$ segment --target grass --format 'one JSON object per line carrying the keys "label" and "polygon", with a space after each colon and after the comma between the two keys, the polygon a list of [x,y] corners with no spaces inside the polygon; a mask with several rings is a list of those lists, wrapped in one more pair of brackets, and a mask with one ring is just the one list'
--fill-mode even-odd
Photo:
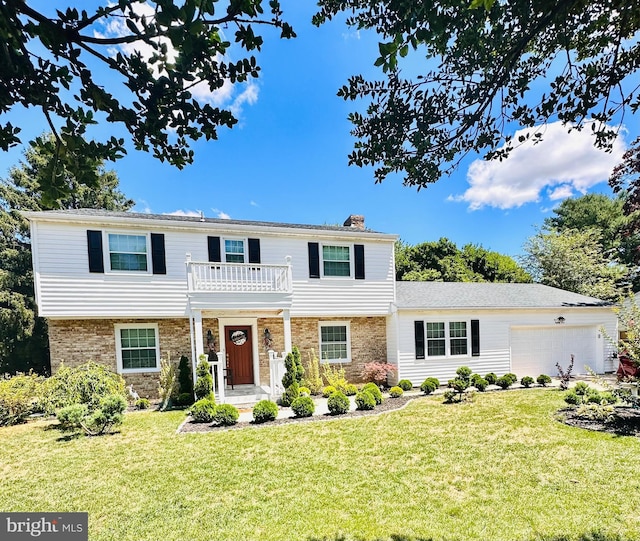
{"label": "grass", "polygon": [[140,412],[128,415],[120,433],[106,437],[61,439],[61,433],[44,422],[0,429],[0,510],[5,511],[89,511],[90,540],[197,541],[221,540],[412,539],[443,541],[481,540],[538,541],[590,540],[607,541],[637,539],[640,526],[638,507],[640,440],[571,428],[554,420],[555,412],[564,405],[561,393],[552,389],[480,394],[474,404],[443,405],[438,397],[414,400],[403,410],[378,416],[201,434],[174,434],[185,413]]}

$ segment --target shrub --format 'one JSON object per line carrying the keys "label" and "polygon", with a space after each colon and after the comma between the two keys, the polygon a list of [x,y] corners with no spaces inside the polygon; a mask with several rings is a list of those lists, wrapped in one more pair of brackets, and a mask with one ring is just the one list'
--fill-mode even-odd
{"label": "shrub", "polygon": [[329,386],[335,387],[333,388],[344,393],[346,387],[349,383],[345,376],[346,372],[342,365],[336,366],[326,363],[322,364],[323,376]]}
{"label": "shrub", "polygon": [[565,370],[559,363],[556,363],[556,367],[558,371],[559,375],[560,383],[560,388],[563,390],[567,390],[570,382],[571,374],[574,364],[574,356],[572,353],[570,356],[570,360],[569,364]]}
{"label": "shrub", "polygon": [[327,398],[337,390],[336,388],[330,385],[325,387],[324,386],[323,392],[322,394],[324,398]]}
{"label": "shrub", "polygon": [[315,405],[313,400],[308,396],[302,396],[297,398],[292,402],[291,407],[294,413],[295,417],[308,417],[312,416],[315,410]]}
{"label": "shrub", "polygon": [[466,366],[461,366],[456,370],[456,374],[458,378],[467,382],[468,382],[470,385],[471,381],[472,372],[470,368]]}
{"label": "shrub", "polygon": [[175,364],[171,360],[170,355],[167,355],[167,359],[161,359],[160,364],[159,389],[158,387],[160,399],[160,410],[164,410],[172,406],[172,405],[179,393],[179,383],[177,377],[177,372]]}
{"label": "shrub", "polygon": [[145,398],[141,398],[136,401],[135,406],[136,408],[140,410],[144,410],[149,409],[150,405],[150,403],[149,399]]}
{"label": "shrub", "polygon": [[291,352],[286,355],[284,363],[286,371],[282,379],[283,386],[287,389],[295,383],[299,387],[304,375],[304,369],[301,362],[301,357],[299,349],[294,345]]}
{"label": "shrub", "polygon": [[212,422],[217,425],[222,426],[230,426],[236,424],[238,420],[239,416],[239,412],[237,408],[231,404],[220,404],[214,407],[214,413],[212,417]]}
{"label": "shrub", "polygon": [[[190,363],[189,359],[183,355],[180,359],[178,367],[178,384],[179,386],[178,395],[188,394],[192,398],[194,390],[193,387],[193,381]],[[182,405],[188,405],[192,402],[187,403]]]}
{"label": "shrub", "polygon": [[43,381],[42,394],[42,407],[45,412],[52,414],[57,410],[63,407],[74,404],[86,404],[89,410],[93,411],[99,408],[100,403],[103,398],[112,394],[118,394],[125,397],[125,382],[123,378],[103,365],[89,361],[74,368],[63,366],[51,377]]}
{"label": "shrub", "polygon": [[382,394],[379,387],[374,383],[368,383],[363,386],[362,390],[366,390],[370,392],[378,405],[382,403],[383,399]]}
{"label": "shrub", "polygon": [[311,394],[315,396],[322,394],[323,386],[323,380],[320,374],[319,361],[318,357],[315,355],[315,351],[312,348],[308,354],[308,361],[303,382],[305,387],[309,388]]}
{"label": "shrub", "polygon": [[600,404],[603,400],[601,393],[595,389],[590,388],[584,396],[583,394],[583,402],[590,403]]}
{"label": "shrub", "polygon": [[475,386],[475,382],[481,379],[484,379],[482,376],[476,373],[475,373],[470,376],[471,385],[474,386]]}
{"label": "shrub", "polygon": [[524,376],[521,380],[520,382],[523,387],[528,388],[534,383],[534,379],[532,377],[528,376]]}
{"label": "shrub", "polygon": [[395,372],[397,369],[395,365],[384,362],[371,362],[365,364],[361,375],[364,381],[371,382],[381,385],[386,383],[388,374]]}
{"label": "shrub", "polygon": [[89,412],[87,406],[84,404],[73,404],[59,409],[56,413],[56,416],[63,430],[73,430],[81,428],[83,420],[86,418]]}
{"label": "shrub", "polygon": [[610,405],[602,405],[594,403],[580,405],[576,410],[576,416],[585,419],[601,421],[606,422],[610,422],[614,420],[614,407]]}
{"label": "shrub", "polygon": [[552,382],[551,377],[545,374],[542,374],[537,377],[537,383],[544,387],[545,387]]}
{"label": "shrub", "polygon": [[193,395],[188,393],[183,393],[179,394],[176,401],[178,406],[189,406],[194,403]]}
{"label": "shrub", "polygon": [[276,403],[269,400],[262,400],[256,404],[253,409],[253,418],[255,423],[262,423],[275,420],[278,414],[278,407]]}
{"label": "shrub", "polygon": [[290,407],[294,400],[298,398],[300,395],[298,383],[294,381],[285,391],[281,398],[281,402],[282,406],[286,407]]}
{"label": "shrub", "polygon": [[350,403],[349,399],[340,391],[336,391],[329,396],[327,404],[329,411],[332,415],[338,415],[347,413],[349,411]]}
{"label": "shrub", "polygon": [[514,384],[518,382],[518,377],[513,373],[508,373],[503,376],[503,377],[508,378],[510,379],[512,384]]}
{"label": "shrub", "polygon": [[311,394],[311,392],[309,388],[304,386],[300,386],[299,389],[300,396],[310,396]]}
{"label": "shrub", "polygon": [[580,381],[575,384],[574,390],[576,394],[581,396],[585,395],[589,392],[590,388],[589,385],[585,382]]}
{"label": "shrub", "polygon": [[398,386],[393,386],[389,391],[389,393],[390,397],[394,398],[398,398],[403,396],[404,392],[402,388]]}
{"label": "shrub", "polygon": [[446,390],[443,395],[444,399],[444,403],[449,403],[460,402],[462,399],[462,395],[453,390]]}
{"label": "shrub", "polygon": [[404,391],[409,391],[413,389],[413,385],[411,381],[407,379],[403,379],[398,382],[398,386]]}
{"label": "shrub", "polygon": [[563,397],[565,402],[570,405],[577,405],[582,403],[582,396],[578,395],[574,390],[570,390],[565,393],[564,397]]}
{"label": "shrub", "polygon": [[199,423],[209,423],[213,421],[216,410],[215,401],[207,397],[208,398],[203,398],[195,402],[190,409],[190,414],[194,422]]}
{"label": "shrub", "polygon": [[0,426],[12,425],[23,422],[33,411],[37,401],[42,391],[42,378],[32,374],[28,375],[17,375],[11,378],[0,378]]}
{"label": "shrub", "polygon": [[510,376],[509,377],[505,375],[497,379],[495,383],[497,385],[503,389],[507,389],[514,383]]}
{"label": "shrub", "polygon": [[356,385],[350,383],[345,385],[344,389],[342,390],[345,395],[348,396],[353,396],[357,394],[358,390],[356,386]]}
{"label": "shrub", "polygon": [[616,404],[618,401],[618,397],[614,394],[611,392],[605,392],[601,394],[603,402],[604,400],[608,404]]}
{"label": "shrub", "polygon": [[421,391],[426,395],[433,393],[439,386],[439,382],[436,378],[428,377],[424,381],[420,386]]}
{"label": "shrub", "polygon": [[356,394],[355,401],[357,410],[374,410],[376,403],[374,396],[367,390],[362,390]]}
{"label": "shrub", "polygon": [[196,370],[197,379],[194,388],[195,395],[199,400],[206,399],[210,399],[213,403],[215,400],[213,390],[213,379],[211,373],[209,364],[204,355],[202,355],[198,363]]}
{"label": "shrub", "polygon": [[476,379],[475,380],[473,384],[473,385],[478,391],[483,392],[485,391],[488,385],[488,381],[481,377]]}
{"label": "shrub", "polygon": [[98,408],[92,411],[87,405],[78,403],[63,407],[57,411],[56,415],[62,428],[66,430],[75,430],[80,429],[84,430],[87,435],[96,436],[109,432],[113,426],[120,425],[124,418],[123,414],[127,406],[127,402],[123,396],[119,394],[111,394],[102,398]]}
{"label": "shrub", "polygon": [[470,380],[465,379],[458,377],[448,381],[448,386],[458,393],[463,393],[471,384]]}
{"label": "shrub", "polygon": [[491,385],[495,385],[498,378],[496,374],[492,372],[487,374],[486,374],[484,379]]}

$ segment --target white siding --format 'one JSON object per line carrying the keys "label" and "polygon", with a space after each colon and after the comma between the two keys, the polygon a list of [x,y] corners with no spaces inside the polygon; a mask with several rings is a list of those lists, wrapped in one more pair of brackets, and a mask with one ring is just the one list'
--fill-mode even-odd
{"label": "white siding", "polygon": [[[34,257],[37,284],[39,313],[43,316],[64,318],[85,317],[145,316],[172,317],[186,315],[188,307],[185,256],[188,251],[194,261],[208,261],[207,236],[218,236],[222,238],[260,238],[261,262],[267,264],[284,264],[287,256],[292,256],[293,296],[286,298],[277,295],[269,307],[269,299],[253,298],[250,293],[239,294],[235,299],[217,298],[215,293],[211,294],[209,307],[213,309],[252,310],[260,308],[274,310],[291,307],[291,316],[328,316],[387,315],[394,296],[393,239],[344,238],[311,230],[308,235],[300,234],[283,236],[276,232],[256,230],[239,234],[226,234],[215,229],[152,226],[140,219],[140,224],[119,227],[90,224],[74,224],[40,221],[33,227]],[[144,273],[90,273],[88,269],[87,242],[87,229],[138,234],[164,233],[167,275],[156,275]],[[365,244],[365,279],[335,278],[309,279],[308,242],[316,242],[324,235],[324,243]],[[207,299],[200,295],[194,300],[199,308],[207,309]],[[103,250],[107,253],[107,245],[103,242]]]}
{"label": "white siding", "polygon": [[[409,379],[417,386],[427,377],[436,377],[443,383],[455,376],[456,369],[461,366],[469,366],[473,371],[482,375],[491,372],[501,375],[512,371],[511,354],[512,328],[547,327],[555,325],[552,321],[561,314],[566,318],[565,328],[571,327],[596,329],[601,336],[593,368],[597,371],[610,370],[609,365],[613,347],[599,330],[604,327],[608,336],[617,336],[617,319],[612,310],[604,308],[564,308],[561,312],[557,310],[485,310],[465,311],[451,310],[434,312],[430,311],[414,311],[400,310],[398,314],[399,320],[397,333],[399,377]],[[469,355],[419,359],[415,355],[414,321],[465,321],[469,322],[473,319],[479,320],[480,332],[480,356],[472,357],[469,343]],[[520,376],[529,375],[535,377],[544,371],[541,364],[539,369],[530,374],[516,374]],[[584,368],[576,363],[576,373],[585,373]],[[533,343],[532,348],[545,349],[546,345]],[[573,334],[573,339],[580,339],[578,334]],[[554,371],[548,375],[554,376],[558,374]],[[396,340],[391,336],[390,342]]]}

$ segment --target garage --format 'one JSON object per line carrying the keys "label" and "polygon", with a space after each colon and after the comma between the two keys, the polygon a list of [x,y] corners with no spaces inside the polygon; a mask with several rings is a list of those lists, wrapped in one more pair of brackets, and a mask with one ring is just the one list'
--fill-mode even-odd
{"label": "garage", "polygon": [[511,359],[512,371],[519,377],[527,375],[534,377],[543,373],[555,377],[558,373],[555,363],[559,363],[564,368],[568,367],[571,354],[575,357],[573,374],[583,374],[587,372],[585,365],[596,371],[603,371],[597,353],[602,351],[602,335],[597,326],[586,326],[566,327],[555,326],[551,327],[511,327]]}

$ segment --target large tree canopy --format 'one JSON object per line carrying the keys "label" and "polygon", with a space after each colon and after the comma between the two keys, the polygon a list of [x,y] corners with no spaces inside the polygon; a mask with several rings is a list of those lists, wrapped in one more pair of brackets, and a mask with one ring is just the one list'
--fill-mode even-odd
{"label": "large tree canopy", "polygon": [[48,351],[47,328],[44,319],[36,317],[29,225],[19,211],[48,210],[54,208],[101,208],[109,210],[128,210],[134,204],[118,190],[119,180],[114,172],[105,170],[101,163],[96,163],[95,175],[98,180],[97,186],[92,188],[82,185],[72,173],[62,168],[61,174],[71,195],[51,206],[42,196],[40,186],[42,176],[49,174],[56,159],[51,145],[54,137],[47,135],[41,137],[24,153],[24,160],[17,166],[12,167],[6,179],[0,179],[0,373],[33,370],[42,373],[48,370]]}
{"label": "large tree canopy", "polygon": [[[638,70],[640,66],[640,3],[635,0],[427,0],[418,2],[391,0],[319,0],[320,11],[313,20],[318,25],[342,11],[351,12],[348,24],[359,29],[374,29],[380,36],[378,64],[387,78],[370,82],[355,74],[338,93],[346,99],[366,98],[369,104],[365,114],[354,113],[350,116],[357,141],[349,163],[375,166],[376,181],[381,182],[392,172],[403,172],[405,184],[422,187],[451,172],[468,152],[487,152],[487,158],[504,158],[513,147],[529,138],[540,139],[543,129],[533,128],[552,120],[561,120],[570,130],[587,127],[595,132],[598,146],[610,148],[622,115],[636,112],[639,106]],[[420,76],[405,78],[401,70],[407,60],[422,56],[428,59]],[[530,128],[513,141],[510,134],[516,127]]]}
{"label": "large tree canopy", "polygon": [[[263,0],[122,0],[108,2],[91,12],[70,7],[63,11],[36,9],[33,2],[22,0],[3,0],[0,5],[0,113],[5,113],[18,105],[40,108],[55,137],[56,164],[71,172],[81,182],[97,188],[95,161],[119,158],[125,151],[125,141],[114,137],[102,142],[85,141],[87,125],[103,119],[123,125],[129,132],[136,149],[153,152],[154,156],[181,168],[192,161],[193,153],[189,148],[189,140],[216,139],[219,126],[232,127],[237,121],[231,110],[214,107],[195,98],[195,90],[214,91],[228,84],[242,83],[258,76],[259,68],[251,53],[235,59],[230,54],[259,50],[264,40],[254,31],[257,25],[275,26],[283,38],[295,37],[293,29],[283,20],[278,0],[269,0],[269,15],[264,15]],[[4,121],[0,126],[0,150],[20,143],[20,128]],[[43,188],[51,202],[67,194],[58,169]],[[108,74],[101,80],[97,74],[96,65],[108,68]]]}

